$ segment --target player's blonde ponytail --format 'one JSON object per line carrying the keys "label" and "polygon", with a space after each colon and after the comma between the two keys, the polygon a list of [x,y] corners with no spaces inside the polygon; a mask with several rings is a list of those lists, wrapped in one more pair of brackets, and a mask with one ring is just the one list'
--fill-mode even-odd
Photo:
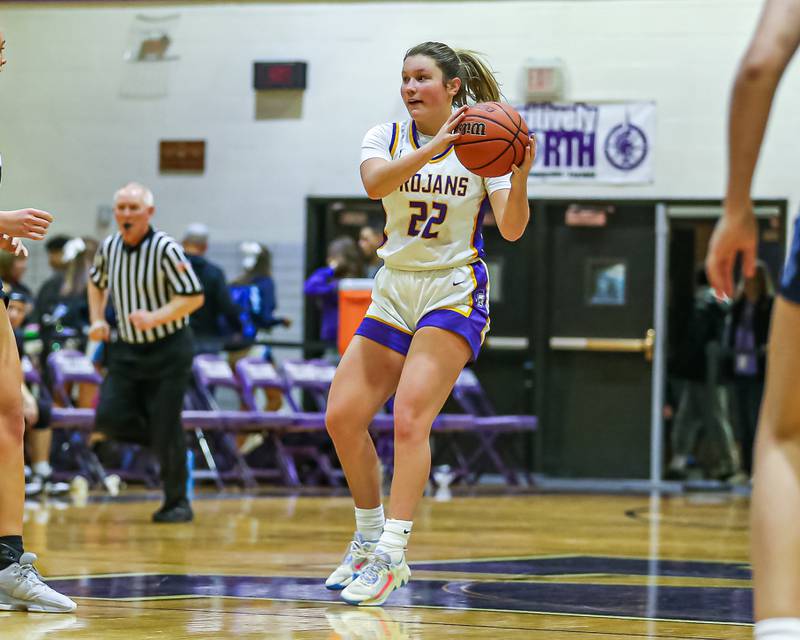
{"label": "player's blonde ponytail", "polygon": [[462,89],[454,99],[455,106],[460,106],[467,103],[467,97],[477,103],[480,102],[499,101],[501,96],[499,85],[491,70],[484,60],[474,51],[456,49],[455,53],[460,61],[461,72],[459,76],[462,80]]}
{"label": "player's blonde ponytail", "polygon": [[454,50],[445,44],[437,42],[426,42],[409,49],[406,53],[405,58],[416,55],[424,55],[434,60],[438,67],[442,70],[445,83],[457,77],[461,79],[461,87],[458,93],[454,96],[453,105],[459,107],[471,101],[476,102],[496,101],[500,99],[501,95],[499,86],[491,70],[484,60],[475,51],[465,50]]}

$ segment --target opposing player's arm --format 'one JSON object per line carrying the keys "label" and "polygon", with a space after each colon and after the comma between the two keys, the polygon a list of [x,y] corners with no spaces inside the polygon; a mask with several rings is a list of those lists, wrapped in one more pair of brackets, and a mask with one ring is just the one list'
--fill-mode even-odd
{"label": "opposing player's arm", "polygon": [[387,196],[409,179],[435,156],[445,150],[452,144],[459,139],[460,134],[453,132],[461,121],[466,107],[455,110],[431,141],[412,152],[395,159],[389,160],[377,157],[369,158],[363,161],[360,167],[361,178],[369,198],[377,200]]}
{"label": "opposing player's arm", "polygon": [[742,272],[747,277],[754,276],[758,241],[757,227],[750,199],[752,181],[774,96],[781,77],[800,42],[800,0],[767,0],[755,33],[738,68],[731,97],[728,133],[728,178],[726,190],[724,214],[718,222],[710,241],[706,267],[710,283],[720,295],[732,296],[734,288],[733,273],[737,255],[742,254]]}
{"label": "opposing player's arm", "polygon": [[50,224],[53,220],[53,216],[49,213],[44,211],[29,208],[20,210],[10,211],[0,211],[0,232],[13,237],[40,240],[44,239]]}
{"label": "opposing player's arm", "polygon": [[504,239],[514,242],[522,236],[529,221],[530,215],[527,188],[527,178],[530,171],[535,154],[535,138],[531,139],[521,166],[512,166],[511,189],[500,189],[488,194],[493,213],[499,230]]}
{"label": "opposing player's arm", "polygon": [[726,214],[730,216],[750,215],[750,195],[752,179],[767,123],[775,91],[786,67],[800,43],[800,0],[767,0],[755,33],[739,66],[732,94],[729,119],[729,135],[728,180],[726,195]]}

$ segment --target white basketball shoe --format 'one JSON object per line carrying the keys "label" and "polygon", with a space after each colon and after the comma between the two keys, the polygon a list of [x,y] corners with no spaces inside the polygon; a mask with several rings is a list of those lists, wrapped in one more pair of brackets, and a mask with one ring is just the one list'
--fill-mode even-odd
{"label": "white basketball shoe", "polygon": [[57,592],[46,584],[33,565],[37,559],[34,553],[23,553],[18,562],[11,564],[0,572],[0,610],[25,610],[35,612],[66,613],[74,611],[77,606],[71,599]]}
{"label": "white basketball shoe", "polygon": [[375,553],[357,577],[342,591],[341,598],[349,604],[364,606],[377,606],[382,605],[393,591],[407,584],[411,576],[411,572],[406,562],[404,554],[399,563],[393,563],[387,553]]}

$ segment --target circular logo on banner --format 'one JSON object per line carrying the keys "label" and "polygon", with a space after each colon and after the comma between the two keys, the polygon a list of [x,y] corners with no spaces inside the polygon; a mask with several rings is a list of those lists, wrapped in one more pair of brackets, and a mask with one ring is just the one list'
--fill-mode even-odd
{"label": "circular logo on banner", "polygon": [[609,133],[605,141],[604,149],[607,160],[617,169],[629,172],[639,166],[647,155],[648,148],[647,139],[641,128],[627,122],[615,126]]}

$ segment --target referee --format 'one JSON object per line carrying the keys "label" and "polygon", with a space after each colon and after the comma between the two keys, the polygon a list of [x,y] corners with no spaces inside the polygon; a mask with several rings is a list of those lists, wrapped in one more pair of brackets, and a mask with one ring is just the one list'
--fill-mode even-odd
{"label": "referee", "polygon": [[163,507],[152,516],[155,522],[189,522],[193,517],[187,494],[187,449],[181,422],[183,399],[190,378],[193,353],[193,341],[187,317],[204,303],[202,288],[180,245],[168,236],[150,226],[154,205],[152,192],[141,184],[130,183],[115,193],[114,209],[119,231],[105,239],[97,253],[88,288],[91,324],[89,337],[93,340],[109,341],[110,332],[104,312],[109,296],[116,314],[119,339],[108,343],[108,373],[101,387],[95,422],[96,429],[115,440],[151,446],[159,457],[165,495]]}

